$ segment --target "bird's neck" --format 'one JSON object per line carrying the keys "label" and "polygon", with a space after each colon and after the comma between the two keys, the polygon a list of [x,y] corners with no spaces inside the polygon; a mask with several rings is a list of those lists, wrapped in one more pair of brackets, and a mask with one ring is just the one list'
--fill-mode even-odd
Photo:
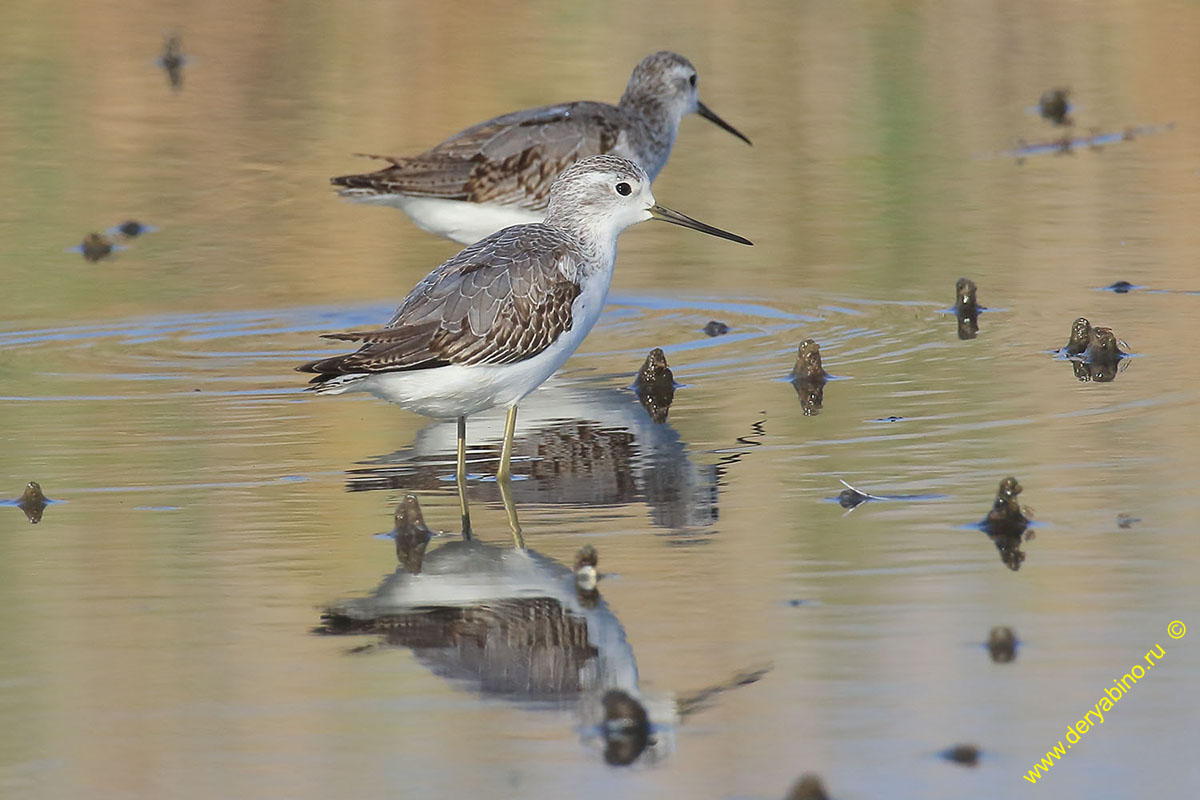
{"label": "bird's neck", "polygon": [[616,254],[618,231],[595,225],[592,229],[575,235],[586,258],[581,262],[580,279],[590,279],[601,278],[605,280],[611,280]]}
{"label": "bird's neck", "polygon": [[629,121],[627,129],[631,147],[638,155],[639,164],[646,170],[652,181],[666,164],[684,112],[680,107],[664,103],[657,97],[628,92],[620,99],[620,107],[626,114]]}
{"label": "bird's neck", "polygon": [[597,212],[597,208],[591,204],[577,201],[575,194],[552,192],[544,223],[557,229],[568,239],[581,256],[580,269],[585,271],[590,264],[594,269],[596,264],[608,264],[611,269],[611,261],[615,256],[617,236],[629,225],[623,225],[611,215]]}

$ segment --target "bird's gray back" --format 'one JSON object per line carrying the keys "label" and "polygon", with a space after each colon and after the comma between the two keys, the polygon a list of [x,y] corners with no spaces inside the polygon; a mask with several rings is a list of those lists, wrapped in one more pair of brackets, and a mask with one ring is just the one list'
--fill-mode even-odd
{"label": "bird's gray back", "polygon": [[315,361],[301,367],[302,371],[318,373],[319,378],[348,373],[395,371],[456,364],[464,365],[517,363],[543,351],[573,325],[572,304],[581,290],[575,279],[582,256],[580,243],[559,228],[538,223],[507,228],[470,246],[435,269],[414,287],[383,329],[330,335],[331,338],[365,343],[356,353]]}
{"label": "bird's gray back", "polygon": [[387,158],[393,165],[373,173],[335,178],[333,183],[352,188],[481,203],[511,204],[534,212],[545,209],[550,187],[560,172],[580,158],[612,152],[630,122],[625,111],[613,105],[583,101],[530,109],[503,115],[463,130],[423,153],[410,158]]}

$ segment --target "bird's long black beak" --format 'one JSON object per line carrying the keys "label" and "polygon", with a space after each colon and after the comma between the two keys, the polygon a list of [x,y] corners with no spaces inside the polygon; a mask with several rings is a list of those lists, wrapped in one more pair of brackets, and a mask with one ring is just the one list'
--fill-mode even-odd
{"label": "bird's long black beak", "polygon": [[754,245],[748,239],[706,224],[671,209],[656,204],[648,209],[653,219],[659,220],[689,228],[746,245]]}
{"label": "bird's long black beak", "polygon": [[743,134],[735,128],[726,122],[704,104],[704,103],[697,101],[697,112],[700,116],[709,121],[740,139],[749,145],[752,145],[751,141]]}

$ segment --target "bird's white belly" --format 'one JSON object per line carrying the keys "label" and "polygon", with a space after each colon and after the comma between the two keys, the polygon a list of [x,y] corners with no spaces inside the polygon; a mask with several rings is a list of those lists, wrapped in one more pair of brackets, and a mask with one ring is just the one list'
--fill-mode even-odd
{"label": "bird's white belly", "polygon": [[564,364],[591,330],[599,316],[607,294],[609,281],[594,279],[585,283],[583,290],[572,306],[573,325],[545,350],[535,356],[513,364],[495,365],[451,365],[430,369],[370,374],[358,380],[350,379],[332,391],[366,390],[380,398],[422,415],[440,419],[469,416],[492,407],[514,405],[540,385]]}
{"label": "bird's white belly", "polygon": [[368,204],[385,205],[401,209],[423,230],[463,244],[470,244],[509,226],[544,221],[545,211],[533,212],[516,206],[493,203],[480,203],[396,194],[357,193],[349,191],[342,194],[349,199]]}

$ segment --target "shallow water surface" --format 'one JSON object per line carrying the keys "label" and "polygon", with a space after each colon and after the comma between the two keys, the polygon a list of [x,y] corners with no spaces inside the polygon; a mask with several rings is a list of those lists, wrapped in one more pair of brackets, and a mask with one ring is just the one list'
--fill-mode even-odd
{"label": "shallow water surface", "polygon": [[[0,328],[1,498],[12,501],[34,479],[54,501],[33,526],[20,509],[0,502],[0,796],[18,798],[438,796],[780,798],[803,770],[819,772],[834,798],[1193,795],[1200,769],[1178,750],[1200,712],[1195,519],[1200,503],[1197,230],[1199,11],[1165,2],[1131,8],[1077,4],[855,6],[766,2],[730,10],[719,3],[460,11],[432,7],[212,4],[174,12],[142,2],[47,13],[29,2],[1,9],[0,261],[7,297]],[[424,578],[451,572],[460,511],[453,481],[455,429],[361,396],[313,397],[293,366],[337,348],[318,334],[379,324],[420,276],[454,251],[391,210],[338,203],[325,181],[362,165],[351,152],[413,152],[487,115],[578,96],[614,101],[639,57],[667,46],[698,64],[705,101],[755,141],[752,148],[691,117],[654,192],[663,203],[755,240],[752,250],[669,226],[644,225],[624,235],[609,307],[577,356],[520,407],[512,486],[540,589],[469,614],[430,613],[414,626],[319,636],[328,608],[374,596],[409,598],[388,531],[397,502],[414,492],[433,531]],[[469,421],[469,491],[481,562],[465,559],[468,584],[514,555],[495,473],[504,418],[498,410]],[[1046,87],[1070,85],[1079,137],[1175,122],[1173,129],[1070,154],[1001,155],[1063,134],[1025,110]],[[592,688],[615,684],[643,698],[653,739],[629,767],[607,765]],[[1106,380],[1085,380],[1054,355],[1078,315],[1115,330],[1136,355]],[[1015,571],[978,524],[1005,476],[1018,477],[1037,524]],[[1155,644],[1167,655],[1030,790],[1023,776]],[[679,383],[666,421],[657,424],[628,387],[650,348],[662,347]],[[95,265],[64,248],[132,217],[157,228]],[[816,407],[787,380],[800,340],[817,340],[829,374]],[[947,310],[958,276],[975,279],[985,311],[967,340]],[[568,569],[583,544],[599,550],[599,597],[576,596]],[[173,91],[154,62],[166,30],[181,32],[185,80]],[[992,663],[983,642],[995,625],[1011,625],[1022,642],[1012,663]],[[938,752],[963,742],[983,749],[975,768],[945,762]],[[848,512],[835,501],[843,481],[879,497]],[[1195,627],[1184,639],[1166,635],[1173,619]],[[1098,292],[1121,279],[1143,289]]]}

